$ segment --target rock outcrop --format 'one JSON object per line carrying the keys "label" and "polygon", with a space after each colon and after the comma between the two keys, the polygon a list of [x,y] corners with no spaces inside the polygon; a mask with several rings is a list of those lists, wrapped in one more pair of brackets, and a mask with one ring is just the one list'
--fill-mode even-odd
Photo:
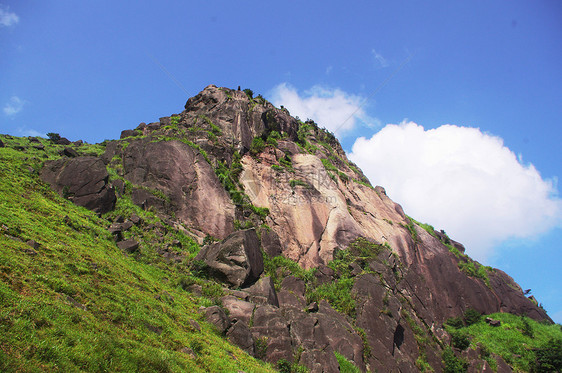
{"label": "rock outcrop", "polygon": [[152,142],[147,139],[132,140],[129,145],[122,151],[122,159],[124,178],[135,186],[132,197],[134,203],[147,209],[152,207],[165,214],[174,214],[176,218],[192,227],[218,238],[224,238],[233,231],[234,207],[227,192],[221,184],[211,166],[205,159],[203,155],[188,145],[178,140],[158,142]]}
{"label": "rock outcrop", "polygon": [[262,255],[260,251],[260,243],[254,228],[249,230],[239,231],[232,234],[221,242],[216,243],[203,247],[194,260],[204,261],[206,265],[205,270],[212,276],[228,284],[234,288],[253,284],[260,276],[264,268]]}
{"label": "rock outcrop", "polygon": [[116,198],[115,192],[113,188],[108,182],[109,175],[104,164],[101,159],[94,157],[78,157],[76,158],[63,158],[58,160],[45,162],[44,168],[41,173],[41,178],[46,182],[50,184],[53,189],[63,196],[71,200],[76,204],[87,208],[101,214],[112,210],[115,204]]}
{"label": "rock outcrop", "polygon": [[[381,186],[373,187],[360,170],[350,161],[334,136],[311,121],[303,122],[259,97],[253,98],[244,92],[210,86],[187,101],[183,112],[122,132],[120,140],[109,142],[102,157],[81,157],[69,152],[67,158],[45,164],[42,176],[55,190],[79,204],[102,214],[112,209],[116,198],[105,166],[115,169],[114,181],[120,198],[130,198],[132,203],[163,216],[168,225],[206,243],[191,263],[192,273],[199,272],[226,285],[226,295],[220,298],[221,305],[205,309],[206,319],[229,339],[249,353],[272,363],[283,361],[303,364],[313,372],[339,372],[335,351],[363,371],[416,371],[427,364],[436,372],[442,372],[441,352],[450,340],[442,325],[448,318],[460,316],[470,308],[484,314],[503,312],[526,315],[536,320],[550,320],[544,311],[525,296],[520,287],[505,272],[480,265],[466,255],[464,246],[444,234],[422,226],[407,216],[400,205],[391,200]],[[294,261],[300,269],[274,268],[278,256]],[[180,262],[183,258],[161,248],[159,252],[167,261]],[[138,242],[120,241],[123,251],[132,252],[138,249]],[[348,305],[329,292],[345,293]],[[270,266],[264,275],[264,255]],[[479,364],[486,367],[479,357],[470,357]],[[329,264],[338,259],[339,266]]]}

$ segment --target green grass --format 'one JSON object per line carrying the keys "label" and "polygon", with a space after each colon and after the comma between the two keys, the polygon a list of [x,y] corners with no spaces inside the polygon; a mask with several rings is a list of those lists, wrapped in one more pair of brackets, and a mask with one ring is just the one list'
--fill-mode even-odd
{"label": "green grass", "polygon": [[290,184],[291,188],[295,188],[297,186],[301,186],[305,188],[310,189],[311,187],[312,186],[308,183],[304,181],[296,179],[292,179],[290,180],[289,181],[289,186]]}
{"label": "green grass", "polygon": [[327,264],[335,273],[336,280],[319,286],[307,286],[307,302],[317,301],[324,299],[328,301],[330,305],[340,312],[348,315],[354,318],[356,310],[356,302],[352,290],[354,284],[355,278],[351,273],[351,264],[355,262],[360,265],[365,272],[369,271],[368,265],[371,261],[376,260],[378,256],[383,249],[383,246],[375,244],[364,238],[359,237],[349,245],[348,250],[339,250],[334,253],[334,259]]}
{"label": "green grass", "polygon": [[267,275],[271,277],[277,290],[279,290],[283,278],[287,276],[292,275],[303,280],[308,284],[312,284],[313,282],[315,269],[305,270],[296,262],[283,256],[270,257],[264,252],[264,270]]}
{"label": "green grass", "polygon": [[250,154],[255,155],[260,154],[265,148],[266,144],[264,140],[260,137],[255,137],[252,141],[250,149]]}
{"label": "green grass", "polygon": [[491,287],[490,280],[489,281],[488,271],[493,269],[491,267],[487,267],[469,259],[466,261],[462,260],[458,262],[458,268],[469,276],[482,279],[488,287]]}
{"label": "green grass", "polygon": [[[517,371],[524,372],[528,372],[533,368],[536,357],[536,349],[543,348],[548,345],[550,341],[562,341],[562,331],[561,326],[557,324],[549,325],[537,322],[528,318],[506,313],[497,313],[489,315],[491,318],[502,321],[500,327],[493,327],[487,324],[483,318],[474,324],[456,329],[446,325],[447,330],[451,332],[456,330],[469,336],[471,347],[479,345],[483,346],[487,352],[499,355]],[[562,359],[562,352],[561,350],[559,358]]]}
{"label": "green grass", "polygon": [[417,232],[415,228],[415,220],[409,217],[407,217],[408,224],[407,225],[402,223],[400,223],[401,226],[407,229],[414,243],[419,243],[420,239]]}
{"label": "green grass", "polygon": [[374,188],[372,185],[365,181],[356,179],[353,179],[353,181],[359,184],[367,187],[371,189],[375,189]]}
{"label": "green grass", "polygon": [[[202,305],[208,305],[213,295],[217,296],[221,286],[211,284],[204,286],[207,298],[200,298],[184,290],[179,280],[181,273],[177,268],[160,263],[156,265],[125,256],[116,246],[106,229],[108,221],[83,208],[73,205],[50,190],[28,166],[40,164],[29,154],[2,147],[0,156],[0,371],[148,371],[169,372],[192,371],[272,371],[269,366],[252,358],[217,334],[202,318],[197,309]],[[41,245],[34,251],[24,242],[31,239]],[[117,206],[122,213],[131,213],[127,202]],[[184,283],[204,281],[187,276]],[[187,251],[197,249],[185,241]],[[200,324],[201,332],[192,326],[194,321]],[[185,348],[193,350],[193,354],[182,352]]]}
{"label": "green grass", "polygon": [[354,278],[341,278],[334,282],[326,283],[316,287],[309,292],[307,292],[307,302],[311,302],[315,301],[318,302],[323,299],[327,300],[330,304],[333,307],[338,311],[353,317],[355,316],[356,308],[356,303],[351,290],[352,290],[354,283]]}
{"label": "green grass", "polygon": [[286,156],[280,159],[279,161],[280,165],[284,167],[287,171],[292,172],[294,172],[294,167],[293,169],[292,161],[290,157],[286,155]]}
{"label": "green grass", "polygon": [[333,164],[331,160],[327,159],[321,159],[322,164],[323,164],[325,169],[328,171],[333,171],[337,172],[338,171],[336,167]]}
{"label": "green grass", "polygon": [[357,366],[352,362],[347,359],[342,355],[335,351],[335,355],[339,365],[339,369],[341,373],[359,373],[361,372]]}

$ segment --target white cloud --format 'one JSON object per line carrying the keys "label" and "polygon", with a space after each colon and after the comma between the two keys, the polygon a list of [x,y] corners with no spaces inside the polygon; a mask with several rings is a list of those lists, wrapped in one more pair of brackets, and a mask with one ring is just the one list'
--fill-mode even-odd
{"label": "white cloud", "polygon": [[369,139],[363,137],[356,140],[349,157],[361,167],[373,184],[383,185],[393,200],[402,204],[406,212],[415,219],[432,224],[437,229],[444,229],[452,238],[465,244],[468,253],[476,259],[484,262],[491,256],[493,245],[510,238],[532,238],[562,223],[562,202],[557,195],[555,181],[543,179],[533,165],[522,165],[512,151],[503,145],[503,139],[482,132],[478,129],[448,125],[428,130],[412,122],[404,122],[399,125],[388,125]]}
{"label": "white cloud", "polygon": [[47,137],[45,134],[33,129],[25,128],[19,128],[17,129],[19,136],[23,136],[42,137]]}
{"label": "white cloud", "polygon": [[379,53],[374,49],[373,48],[371,52],[375,60],[376,66],[377,67],[383,67],[383,68],[388,66],[388,63],[386,59]]}
{"label": "white cloud", "polygon": [[352,129],[360,122],[366,125],[370,126],[379,124],[377,120],[368,116],[361,107],[364,100],[362,97],[349,94],[339,89],[332,89],[316,85],[301,94],[293,87],[286,83],[282,83],[275,87],[272,91],[271,95],[273,104],[277,106],[282,105],[288,109],[293,116],[299,116],[301,120],[312,119],[320,125],[333,132],[343,133]]}
{"label": "white cloud", "polygon": [[5,115],[9,116],[13,116],[17,114],[22,110],[25,103],[25,101],[16,96],[12,96],[8,102],[7,102],[3,108]]}
{"label": "white cloud", "polygon": [[9,11],[9,8],[4,6],[0,5],[0,26],[9,27],[14,25],[18,23],[19,21],[19,17],[14,13]]}

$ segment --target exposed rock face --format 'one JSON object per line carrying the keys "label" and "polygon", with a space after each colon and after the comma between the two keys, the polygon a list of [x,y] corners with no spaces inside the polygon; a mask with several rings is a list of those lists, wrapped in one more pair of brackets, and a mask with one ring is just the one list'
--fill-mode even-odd
{"label": "exposed rock face", "polygon": [[240,286],[253,284],[259,277],[264,269],[259,240],[254,229],[239,231],[234,233],[221,242],[212,244],[208,246],[203,247],[195,259],[204,261],[208,267],[209,272],[218,279],[229,284],[235,288]]}
{"label": "exposed rock face", "polygon": [[249,100],[245,92],[219,88],[210,84],[205,90],[187,101],[182,116],[186,121],[190,121],[201,116],[205,116],[222,130],[223,135],[227,138],[232,140],[235,147],[243,152],[247,152],[250,148],[253,137],[262,135],[267,130],[285,131],[291,139],[295,139],[298,122],[286,112],[278,109],[264,100],[262,105],[256,105]]}
{"label": "exposed rock face", "polygon": [[68,198],[78,205],[85,207],[98,213],[104,213],[112,210],[115,204],[116,198],[114,190],[112,186],[108,184],[108,173],[104,164],[99,158],[93,157],[79,157],[71,159],[61,159],[54,161],[46,161],[41,174],[42,180],[50,184],[52,188],[60,194]]}
{"label": "exposed rock face", "polygon": [[147,140],[134,140],[123,152],[123,166],[125,179],[137,186],[133,193],[133,202],[146,208],[153,207],[162,212],[174,212],[176,218],[192,227],[218,238],[224,238],[233,231],[234,207],[226,191],[219,181],[213,169],[201,154],[185,143],[178,141],[151,142]]}
{"label": "exposed rock face", "polygon": [[[77,203],[101,213],[113,209],[115,194],[109,183],[105,163],[120,171],[115,183],[121,196],[130,197],[133,203],[156,212],[174,226],[205,242],[209,235],[222,241],[205,245],[194,259],[204,261],[208,275],[230,287],[221,301],[223,306],[206,308],[205,317],[231,340],[249,353],[273,363],[283,359],[305,365],[313,372],[337,372],[340,368],[333,352],[338,352],[363,371],[413,372],[419,370],[419,358],[438,372],[442,372],[441,352],[449,337],[443,326],[445,319],[462,315],[470,307],[482,313],[507,312],[526,315],[537,320],[550,320],[544,311],[527,298],[513,279],[500,270],[481,267],[464,254],[465,247],[439,231],[427,231],[407,217],[400,205],[392,201],[381,186],[372,187],[361,171],[349,160],[334,136],[310,122],[301,122],[261,98],[251,98],[245,93],[211,85],[187,101],[184,112],[122,132],[121,140],[109,142],[102,158],[79,157],[46,163],[42,177],[60,193],[67,195]],[[362,237],[377,249],[377,255],[353,253],[358,257],[345,268],[351,302],[355,302],[350,312],[324,300],[310,297],[316,287],[332,285],[342,280],[341,268],[327,266],[339,252],[356,250],[352,244]],[[316,269],[306,277],[277,272],[262,276],[264,269],[262,250],[270,258],[282,255],[295,261],[305,269]],[[473,349],[465,352],[471,361],[470,371],[491,369]],[[169,261],[181,261],[184,256],[174,256],[165,248],[157,252]],[[138,242],[121,241],[122,250],[132,252],[138,248]],[[118,235],[126,229],[122,220],[110,228]],[[504,371],[510,368],[500,359],[497,366]],[[201,286],[193,285],[196,293],[201,294]],[[479,269],[478,273],[466,271],[467,267]]]}
{"label": "exposed rock face", "polygon": [[[350,322],[343,316],[331,308],[327,302],[322,301],[317,311],[309,314],[300,308],[295,308],[290,305],[278,307],[270,304],[257,305],[232,296],[227,296],[222,299],[223,306],[228,310],[228,321],[224,321],[216,306],[207,308],[205,312],[207,320],[220,328],[231,323],[231,327],[227,329],[226,336],[232,341],[250,353],[257,354],[256,349],[260,346],[262,357],[267,361],[275,363],[282,359],[293,362],[296,354],[301,350],[300,363],[308,367],[311,371],[320,372],[339,372],[339,366],[335,358],[334,351],[338,351],[361,369],[365,370],[362,339],[354,330]],[[247,292],[248,296],[254,291],[250,288],[239,293]]]}

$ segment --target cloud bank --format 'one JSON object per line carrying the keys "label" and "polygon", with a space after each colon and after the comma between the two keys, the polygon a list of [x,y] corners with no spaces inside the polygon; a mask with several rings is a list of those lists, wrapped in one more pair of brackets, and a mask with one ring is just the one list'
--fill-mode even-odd
{"label": "cloud bank", "polygon": [[554,180],[543,180],[533,165],[522,165],[512,151],[504,146],[501,138],[482,133],[479,129],[449,125],[427,130],[413,122],[404,122],[399,125],[388,125],[369,139],[362,137],[356,140],[348,157],[361,167],[373,184],[384,186],[391,198],[402,204],[406,212],[415,219],[432,224],[437,229],[444,229],[452,238],[465,244],[468,253],[476,259],[485,262],[492,254],[491,250],[495,244],[510,238],[531,238],[562,224],[562,202],[558,197]]}
{"label": "cloud bank", "polygon": [[4,6],[0,5],[0,26],[5,27],[9,27],[14,25],[18,23],[19,21],[19,17],[14,13],[9,11],[9,8]]}
{"label": "cloud bank", "polygon": [[3,108],[3,112],[8,116],[13,116],[17,114],[22,110],[25,103],[25,101],[16,96],[12,96],[9,101],[5,104]]}
{"label": "cloud bank", "polygon": [[271,93],[271,100],[274,105],[278,106],[282,105],[288,109],[293,116],[299,116],[301,120],[312,119],[329,130],[338,134],[342,135],[356,127],[359,122],[369,125],[377,124],[377,120],[368,116],[361,107],[364,100],[362,97],[349,94],[339,89],[333,89],[324,87],[317,85],[308,90],[304,91],[302,95],[293,87],[286,83],[283,83],[276,86]]}

